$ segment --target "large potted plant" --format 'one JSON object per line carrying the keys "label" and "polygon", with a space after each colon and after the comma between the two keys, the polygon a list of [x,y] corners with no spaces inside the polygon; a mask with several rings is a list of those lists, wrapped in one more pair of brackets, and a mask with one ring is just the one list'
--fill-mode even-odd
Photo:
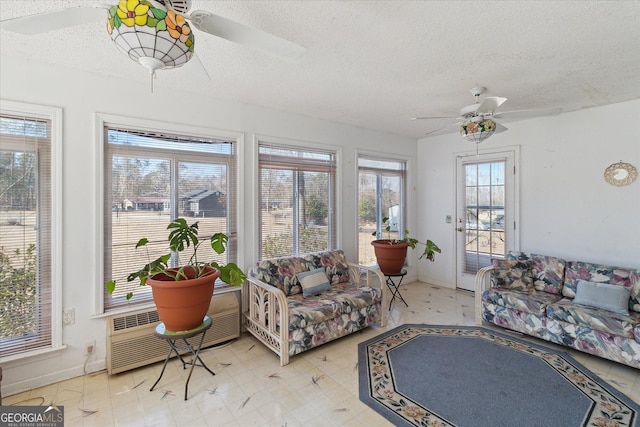
{"label": "large potted plant", "polygon": [[[170,252],[150,261],[139,270],[129,274],[126,281],[130,282],[139,279],[141,286],[151,285],[153,297],[160,319],[164,323],[167,330],[176,332],[193,329],[201,324],[208,310],[214,289],[214,285],[217,278],[233,286],[240,286],[246,279],[244,272],[234,263],[222,265],[214,261],[205,262],[198,260],[198,249],[205,240],[200,240],[198,236],[198,222],[189,225],[185,219],[179,218],[170,223],[167,228],[169,232],[168,239]],[[179,253],[190,247],[193,244],[193,253],[187,263],[179,267],[170,267],[169,263],[173,253]],[[209,240],[212,248],[217,254],[225,253],[228,237],[223,233],[214,233]],[[106,283],[107,292],[113,293],[116,287],[116,282],[111,280]],[[136,245],[136,249],[143,247],[148,243],[148,238],[141,238]],[[129,292],[125,298],[130,299],[134,293]]]}
{"label": "large potted plant", "polygon": [[[409,246],[414,250],[418,244],[425,245],[424,252],[420,255],[419,259],[425,258],[434,262],[435,253],[441,253],[441,249],[431,240],[427,240],[423,243],[414,238],[409,237],[409,230],[404,230],[404,238],[400,239],[394,239],[390,238],[391,228],[388,217],[384,217],[382,222],[383,228],[388,234],[388,238],[384,239],[378,239],[371,242],[373,246],[379,268],[385,274],[399,274],[403,268]],[[377,232],[373,232],[372,235],[377,238]]]}

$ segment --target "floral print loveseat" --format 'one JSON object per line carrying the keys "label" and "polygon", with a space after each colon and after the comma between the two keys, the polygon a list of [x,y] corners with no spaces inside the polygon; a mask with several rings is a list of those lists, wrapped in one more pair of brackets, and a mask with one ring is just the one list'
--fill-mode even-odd
{"label": "floral print loveseat", "polygon": [[[244,325],[248,331],[278,355],[282,366],[289,364],[289,357],[357,331],[379,322],[384,327],[386,323],[386,311],[381,309],[388,301],[388,287],[381,285],[386,282],[380,270],[347,262],[342,249],[322,252],[312,253],[298,257],[284,257],[260,261],[249,270],[248,278],[242,289]],[[326,289],[316,295],[305,296],[299,278],[306,273],[320,270],[326,274]]]}
{"label": "floral print loveseat", "polygon": [[[476,323],[481,324],[483,320],[493,324],[631,366],[640,369],[640,269],[624,268],[574,261],[566,261],[556,257],[520,252],[510,252],[504,260],[492,260],[493,265],[480,270],[476,277]],[[611,294],[595,294],[596,298],[583,298],[588,289],[607,288],[604,292],[613,291],[619,303],[615,305],[608,304]]]}

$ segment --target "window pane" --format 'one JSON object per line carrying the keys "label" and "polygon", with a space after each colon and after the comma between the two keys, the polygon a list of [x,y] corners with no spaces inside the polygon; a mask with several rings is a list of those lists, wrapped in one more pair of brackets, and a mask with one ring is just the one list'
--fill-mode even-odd
{"label": "window pane", "polygon": [[293,171],[265,168],[261,168],[261,226],[262,258],[270,258],[289,255],[293,254]]}
{"label": "window pane", "polygon": [[469,274],[475,274],[479,268],[489,264],[491,258],[504,258],[504,191],[505,161],[476,164],[464,164],[466,217],[465,230],[465,247],[463,253],[463,272]]}
{"label": "window pane", "polygon": [[477,166],[477,185],[490,185],[491,181],[490,182],[491,172],[491,163],[483,163],[478,165]]}
{"label": "window pane", "polygon": [[358,160],[358,166],[364,169],[368,168],[386,170],[392,170],[401,171],[405,169],[405,165],[404,162],[383,160],[379,159],[373,159],[360,157]]}
{"label": "window pane", "polygon": [[[112,298],[122,298],[129,292],[134,292],[139,297],[152,291],[149,287],[139,287],[139,281],[127,283],[127,275],[161,255],[167,253],[167,225],[170,221],[170,162],[166,160],[138,157],[112,156],[112,194],[111,249],[111,276],[118,284]],[[136,244],[141,237],[149,238],[149,243],[142,248],[134,250]]]}
{"label": "window pane", "polygon": [[375,264],[374,247],[369,243],[374,239],[372,235],[377,229],[378,214],[377,201],[377,173],[361,170],[359,174],[359,231],[358,235],[359,243],[358,242],[359,263],[363,265],[371,265]]}
{"label": "window pane", "polygon": [[279,146],[261,143],[259,149],[260,185],[260,207],[261,259],[283,256],[297,255],[331,249],[335,243],[334,201],[335,187],[335,153]]}
{"label": "window pane", "polygon": [[381,186],[380,190],[381,194],[382,210],[382,215],[389,218],[390,231],[384,231],[382,237],[386,239],[398,239],[404,232],[402,218],[400,214],[400,188],[401,180],[399,176],[386,176],[382,173],[381,178]]}
{"label": "window pane", "polygon": [[[227,220],[227,167],[223,164],[209,164],[186,162],[179,162],[179,183],[178,190],[179,210],[180,216],[186,218],[189,223],[198,222],[199,238],[206,239],[218,232],[229,234]],[[209,262],[213,260],[223,263],[227,263],[227,253],[218,255],[206,241],[199,247],[197,255],[199,261]],[[186,249],[180,256],[187,260],[193,253]]]}
{"label": "window pane", "polygon": [[[359,169],[359,214],[358,249],[358,263],[365,265],[374,265],[376,261],[371,241],[376,238],[371,235],[376,231],[378,238],[402,238],[405,229],[404,206],[404,186],[406,163],[402,161],[396,161],[362,157],[358,159]],[[390,232],[382,229],[382,220],[385,216],[389,218]]]}
{"label": "window pane", "polygon": [[0,357],[52,346],[51,301],[52,286],[51,265],[51,172],[50,121],[20,117],[0,116]]}
{"label": "window pane", "polygon": [[167,151],[174,150],[215,154],[213,153],[231,155],[233,151],[232,143],[228,141],[221,141],[202,138],[181,136],[182,135],[170,135],[158,133],[142,132],[131,130],[110,128],[108,131],[109,144],[132,148],[137,147],[149,148],[154,150]]}
{"label": "window pane", "polygon": [[299,254],[307,253],[327,249],[329,248],[329,189],[330,177],[328,173],[312,172],[299,172],[297,177],[301,180],[299,187],[301,191],[300,198],[302,205],[299,211],[300,220],[298,221],[300,247]]}

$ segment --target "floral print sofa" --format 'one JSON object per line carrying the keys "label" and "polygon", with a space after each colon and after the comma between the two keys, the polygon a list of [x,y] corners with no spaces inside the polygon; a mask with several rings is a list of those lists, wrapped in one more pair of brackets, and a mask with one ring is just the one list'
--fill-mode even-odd
{"label": "floral print sofa", "polygon": [[[640,269],[621,268],[576,261],[566,261],[556,257],[520,252],[510,252],[504,260],[492,260],[493,265],[480,270],[476,277],[476,323],[480,325],[483,320],[493,324],[631,366],[640,369]],[[618,299],[627,305],[624,309],[612,308],[606,304],[604,308],[593,307],[594,301],[576,298],[579,284],[585,293],[584,281],[595,287],[607,287],[622,296]],[[624,291],[609,285],[624,287]],[[595,305],[603,305],[596,300]]]}
{"label": "floral print sofa", "polygon": [[[383,275],[379,270],[347,262],[341,249],[304,255],[299,257],[284,257],[260,261],[249,270],[248,278],[242,289],[244,325],[246,329],[280,357],[281,366],[289,364],[289,357],[357,331],[379,322],[384,327],[386,323],[386,312],[382,308],[388,301],[388,292]],[[315,271],[320,268],[324,269],[328,282],[327,289],[316,295],[305,296],[299,278],[303,273]]]}

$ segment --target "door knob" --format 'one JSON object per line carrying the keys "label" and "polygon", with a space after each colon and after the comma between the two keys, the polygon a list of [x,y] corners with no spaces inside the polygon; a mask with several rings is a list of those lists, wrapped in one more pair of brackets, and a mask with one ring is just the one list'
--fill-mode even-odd
{"label": "door knob", "polygon": [[462,232],[463,230],[463,228],[462,227],[458,227],[456,230],[459,232]]}

